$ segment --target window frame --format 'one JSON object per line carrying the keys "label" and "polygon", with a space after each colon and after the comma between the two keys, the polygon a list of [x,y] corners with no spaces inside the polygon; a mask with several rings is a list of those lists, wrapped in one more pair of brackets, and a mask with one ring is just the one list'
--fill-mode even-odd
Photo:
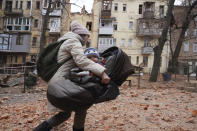
{"label": "window frame", "polygon": [[123,37],[121,40],[121,47],[125,47],[125,39]]}
{"label": "window frame", "polygon": [[128,39],[128,47],[132,47],[132,39]]}
{"label": "window frame", "polygon": [[113,23],[113,30],[116,31],[118,30],[118,23]]}
{"label": "window frame", "polygon": [[26,9],[29,10],[31,9],[31,1],[27,1],[27,5]]}
{"label": "window frame", "polygon": [[36,47],[37,39],[38,38],[34,36],[32,39],[32,47]]}
{"label": "window frame", "polygon": [[138,14],[142,14],[143,12],[143,5],[141,4],[139,4],[138,9]]}
{"label": "window frame", "polygon": [[143,56],[143,63],[144,67],[148,67],[148,56]]}
{"label": "window frame", "polygon": [[118,3],[114,3],[114,11],[118,11]]}
{"label": "window frame", "polygon": [[[196,53],[197,53],[197,42],[194,42],[193,45],[193,52]],[[195,46],[194,47],[194,45],[195,45]]]}
{"label": "window frame", "polygon": [[129,30],[133,30],[133,21],[129,21]]}
{"label": "window frame", "polygon": [[[183,48],[184,52],[189,52],[189,41],[184,42],[184,49]],[[186,47],[188,47],[186,48]],[[186,46],[187,45],[187,46]]]}
{"label": "window frame", "polygon": [[127,11],[127,4],[123,4],[123,6],[122,11],[125,12]]}
{"label": "window frame", "polygon": [[40,20],[36,19],[34,21],[34,28],[38,28],[39,24],[38,25],[39,21]]}
{"label": "window frame", "polygon": [[[36,1],[36,9],[39,10],[40,10],[40,1]],[[39,9],[38,7],[39,4]]]}

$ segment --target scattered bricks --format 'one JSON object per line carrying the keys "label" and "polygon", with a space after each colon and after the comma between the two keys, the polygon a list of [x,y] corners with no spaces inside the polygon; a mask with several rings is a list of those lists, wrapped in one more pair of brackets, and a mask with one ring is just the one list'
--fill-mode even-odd
{"label": "scattered bricks", "polygon": [[3,114],[0,118],[0,120],[4,119],[8,119],[9,118],[9,114]]}
{"label": "scattered bricks", "polygon": [[197,115],[197,110],[193,110],[192,113],[192,117],[196,117]]}
{"label": "scattered bricks", "polygon": [[190,123],[194,124],[195,123],[194,118],[189,118],[186,122],[186,123]]}

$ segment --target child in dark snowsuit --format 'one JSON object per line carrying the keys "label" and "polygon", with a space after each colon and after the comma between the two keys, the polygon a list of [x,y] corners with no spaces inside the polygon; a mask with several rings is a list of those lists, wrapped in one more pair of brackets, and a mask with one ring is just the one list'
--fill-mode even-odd
{"label": "child in dark snowsuit", "polygon": [[[101,79],[92,73],[93,72],[88,71],[84,71],[78,68],[75,68],[71,69],[70,73],[70,77],[69,79],[73,82],[80,84],[84,84],[79,86],[83,86],[83,87],[88,89],[94,96],[96,98],[104,92],[105,90],[102,84],[101,83]],[[86,50],[84,52],[85,55],[90,59],[96,63],[98,63],[104,66],[105,66],[104,60],[101,60],[101,59],[98,52],[95,48],[89,47],[90,48],[86,48]],[[90,84],[90,82],[94,83],[95,86],[93,87],[88,87],[85,85],[83,85],[89,82]],[[96,83],[98,84],[95,84]]]}

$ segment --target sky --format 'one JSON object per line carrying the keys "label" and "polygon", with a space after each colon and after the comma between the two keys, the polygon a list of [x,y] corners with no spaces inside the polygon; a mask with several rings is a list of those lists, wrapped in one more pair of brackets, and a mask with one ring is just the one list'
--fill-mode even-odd
{"label": "sky", "polygon": [[[71,3],[73,3],[77,4],[78,6],[73,5],[71,5],[71,12],[80,12],[81,10],[81,8],[79,8],[84,6],[82,5],[85,5],[86,9],[90,14],[92,7],[92,5],[94,0],[70,0]],[[180,0],[175,0],[175,5],[176,5],[180,4]],[[79,6],[80,6],[81,7],[77,7]]]}

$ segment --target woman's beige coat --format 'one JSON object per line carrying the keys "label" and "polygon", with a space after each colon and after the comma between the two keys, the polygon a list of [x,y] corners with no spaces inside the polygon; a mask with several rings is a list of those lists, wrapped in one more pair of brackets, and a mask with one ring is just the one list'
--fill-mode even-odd
{"label": "woman's beige coat", "polygon": [[105,70],[105,68],[99,64],[98,64],[87,58],[84,54],[84,52],[82,46],[83,41],[81,37],[79,35],[72,32],[68,32],[57,41],[65,40],[65,41],[61,46],[59,50],[57,58],[58,62],[61,62],[68,58],[72,56],[72,59],[71,59],[63,64],[52,78],[53,79],[58,79],[58,77],[67,76],[70,70],[75,67],[79,67],[80,69],[93,72],[95,75],[99,76],[103,75],[102,74]]}

